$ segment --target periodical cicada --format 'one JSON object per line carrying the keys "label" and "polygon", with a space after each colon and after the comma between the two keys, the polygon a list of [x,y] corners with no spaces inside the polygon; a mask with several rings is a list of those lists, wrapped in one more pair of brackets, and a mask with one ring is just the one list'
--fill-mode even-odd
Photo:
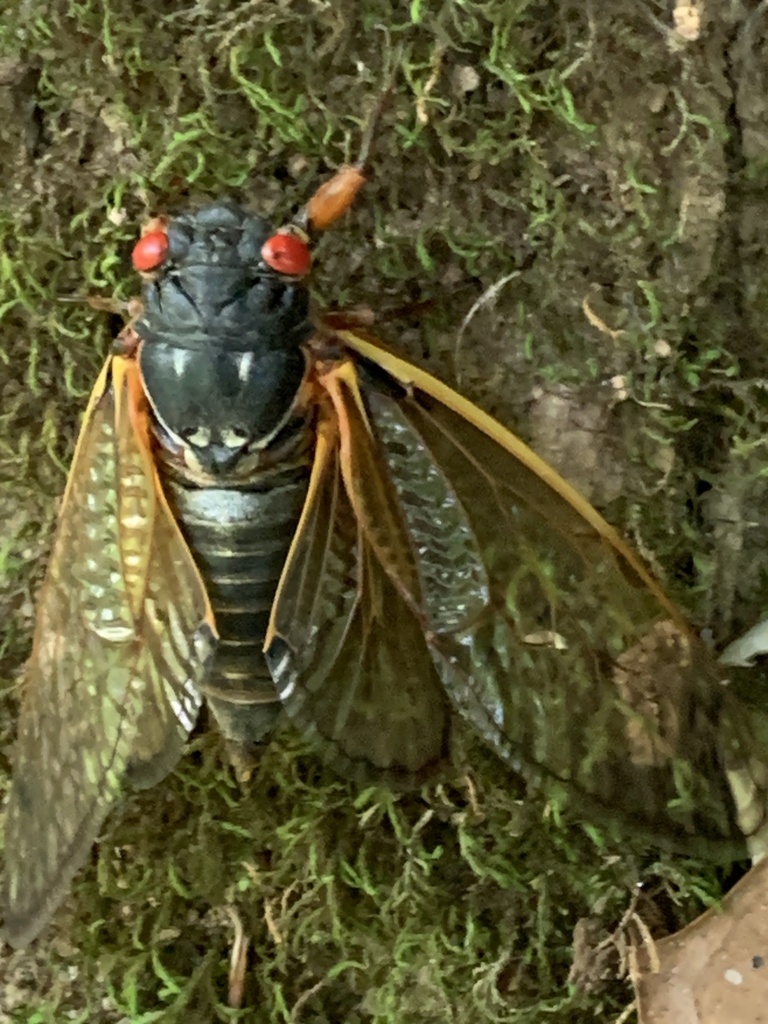
{"label": "periodical cicada", "polygon": [[320,189],[296,218],[279,230],[227,200],[151,224],[133,252],[145,280],[140,313],[121,334],[92,391],[75,453],[42,595],[21,705],[15,765],[5,827],[5,937],[17,947],[35,938],[61,901],[124,784],[153,786],[174,768],[205,700],[232,750],[244,752],[265,741],[283,713],[341,769],[405,782],[423,777],[444,758],[455,722],[468,722],[508,767],[568,785],[588,814],[607,814],[678,845],[733,858],[758,841],[766,823],[763,777],[755,768],[748,713],[723,683],[723,672],[634,553],[589,503],[513,434],[462,396],[342,319],[313,312],[307,284],[312,240],[349,207],[364,178],[359,168],[346,167]]}

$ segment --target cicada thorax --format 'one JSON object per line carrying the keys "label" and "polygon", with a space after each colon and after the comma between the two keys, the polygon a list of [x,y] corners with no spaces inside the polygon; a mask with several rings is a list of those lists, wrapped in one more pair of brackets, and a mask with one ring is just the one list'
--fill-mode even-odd
{"label": "cicada thorax", "polygon": [[145,288],[143,313],[133,327],[141,340],[137,353],[144,389],[152,410],[156,462],[164,491],[205,583],[219,634],[217,652],[202,689],[227,741],[245,747],[266,739],[281,708],[262,651],[276,588],[307,493],[314,438],[313,407],[299,400],[307,370],[303,344],[313,334],[307,290],[301,280],[265,265],[261,252],[272,233],[266,222],[225,201],[174,220],[166,227],[167,243],[161,268]]}

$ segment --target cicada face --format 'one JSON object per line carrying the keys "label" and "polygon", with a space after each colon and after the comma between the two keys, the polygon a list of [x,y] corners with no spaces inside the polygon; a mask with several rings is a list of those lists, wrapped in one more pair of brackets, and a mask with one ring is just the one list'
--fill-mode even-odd
{"label": "cicada face", "polygon": [[333,221],[360,183],[318,192],[296,223],[278,231],[227,202],[153,226],[136,248],[135,263],[147,276],[142,313],[126,331],[95,385],[74,459],[39,611],[20,718],[15,772],[6,825],[6,936],[18,946],[38,933],[64,894],[125,780],[152,786],[174,767],[205,698],[233,748],[253,747],[266,739],[280,710],[314,742],[319,752],[344,772],[406,782],[422,778],[447,756],[451,729],[465,722],[509,768],[571,787],[587,814],[608,815],[671,843],[730,857],[761,841],[766,827],[765,786],[748,714],[723,684],[722,673],[642,563],[585,499],[510,432],[445,385],[337,318],[311,319],[305,282],[311,235]]}

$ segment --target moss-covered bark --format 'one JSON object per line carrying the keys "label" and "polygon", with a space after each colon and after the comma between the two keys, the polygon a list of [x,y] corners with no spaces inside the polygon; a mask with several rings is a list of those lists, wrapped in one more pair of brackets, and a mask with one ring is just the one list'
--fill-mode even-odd
{"label": "moss-covered bark", "polygon": [[[59,300],[92,294],[126,297],[136,288],[125,257],[145,215],[227,192],[281,220],[334,166],[355,155],[363,123],[395,58],[403,65],[376,144],[375,178],[355,213],[322,244],[315,283],[328,304],[366,304],[383,315],[379,333],[513,426],[579,483],[644,552],[697,623],[723,641],[767,609],[764,485],[766,268],[768,240],[765,14],[760,4],[735,1],[702,9],[699,39],[682,39],[667,0],[596,3],[555,0],[288,2],[217,0],[162,5],[124,0],[11,0],[0,27],[0,481],[0,607],[3,619],[0,784],[7,775],[16,685],[29,644],[34,596],[85,395],[116,326],[84,305]],[[654,876],[690,915],[715,885],[711,872],[583,828],[505,776],[491,758],[474,749],[457,754],[455,774],[417,797],[357,791],[325,769],[290,733],[273,743],[251,785],[240,787],[221,763],[218,739],[202,734],[178,772],[154,791],[129,798],[109,822],[97,857],[38,950],[0,957],[0,1020],[367,1022],[604,1021],[630,997],[621,986],[584,997],[567,988],[573,925],[587,914],[618,921],[639,878]],[[225,1010],[231,925],[226,906],[236,906],[253,946],[242,1012]]]}

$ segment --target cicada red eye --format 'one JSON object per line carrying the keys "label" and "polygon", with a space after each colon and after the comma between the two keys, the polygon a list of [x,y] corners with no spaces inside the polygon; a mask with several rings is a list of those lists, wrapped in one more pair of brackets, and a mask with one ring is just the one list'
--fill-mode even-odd
{"label": "cicada red eye", "polygon": [[269,267],[280,273],[292,276],[302,276],[309,272],[311,261],[311,253],[308,244],[298,236],[290,233],[277,233],[269,238],[264,244],[261,251],[262,258]]}
{"label": "cicada red eye", "polygon": [[136,244],[132,253],[132,260],[134,268],[141,272],[149,272],[160,266],[165,260],[168,249],[168,237],[164,231],[158,230],[146,233]]}

